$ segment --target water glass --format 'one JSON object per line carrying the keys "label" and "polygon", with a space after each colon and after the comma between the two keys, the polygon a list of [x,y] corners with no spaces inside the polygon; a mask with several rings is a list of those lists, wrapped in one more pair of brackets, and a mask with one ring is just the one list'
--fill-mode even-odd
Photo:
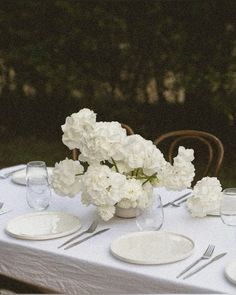
{"label": "water glass", "polygon": [[48,175],[47,168],[45,162],[41,161],[32,161],[27,164],[26,173],[26,186],[27,184],[26,193],[26,198],[29,206],[34,209],[38,211],[41,211],[46,209],[49,205],[51,197],[51,192],[48,180]]}
{"label": "water glass", "polygon": [[228,188],[224,190],[223,189],[223,194],[220,206],[220,212],[221,218],[224,224],[231,226],[236,226],[236,188]]}
{"label": "water glass", "polygon": [[151,206],[144,209],[140,210],[140,215],[136,217],[136,223],[138,227],[141,231],[147,231],[158,230],[162,227],[164,219],[164,215],[161,198],[160,195],[156,194],[153,198],[153,201]]}

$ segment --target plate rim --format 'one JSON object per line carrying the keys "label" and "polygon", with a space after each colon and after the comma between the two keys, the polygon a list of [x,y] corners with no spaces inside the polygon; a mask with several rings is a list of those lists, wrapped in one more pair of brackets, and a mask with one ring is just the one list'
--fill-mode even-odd
{"label": "plate rim", "polygon": [[[188,257],[193,253],[195,246],[195,244],[193,240],[185,235],[169,231],[145,231],[141,232],[134,232],[126,234],[123,235],[112,241],[110,245],[110,250],[111,254],[120,260],[126,262],[134,264],[145,265],[157,265],[173,263],[184,259]],[[147,234],[154,233],[158,235],[172,235],[176,236],[181,237],[189,241],[192,245],[192,249],[188,252],[181,256],[175,259],[170,259],[167,261],[158,262],[157,260],[155,261],[142,261],[123,257],[116,253],[114,251],[112,248],[113,244],[117,243],[119,240],[124,238],[128,236],[133,236],[138,235]]]}
{"label": "plate rim", "polygon": [[234,280],[229,274],[228,271],[232,264],[235,264],[236,267],[236,260],[235,260],[231,262],[226,265],[224,271],[225,276],[231,283],[236,284],[236,276]]}
{"label": "plate rim", "polygon": [[[47,211],[41,212],[43,211],[39,211],[37,212],[33,212],[20,215],[17,216],[12,219],[9,220],[5,227],[5,231],[8,235],[13,237],[15,238],[27,240],[44,240],[55,239],[57,238],[66,236],[71,234],[79,230],[82,226],[81,221],[79,217],[73,214],[67,212],[59,211]],[[69,215],[77,219],[79,223],[71,229],[66,231],[53,234],[46,234],[38,236],[34,236],[26,234],[18,234],[13,232],[8,228],[11,223],[13,222],[17,222],[17,220],[37,215],[54,215],[56,214],[65,215]]]}
{"label": "plate rim", "polygon": [[[22,173],[22,171],[26,170],[26,166],[23,170],[14,172],[11,176],[11,181],[16,184],[19,184],[25,186],[26,184],[25,179],[22,178],[22,181],[20,180],[15,179],[14,176],[15,175],[19,173]],[[55,168],[53,167],[49,166],[51,167],[47,167],[48,173],[48,174],[52,173],[53,169]],[[49,172],[50,170],[51,172]]]}

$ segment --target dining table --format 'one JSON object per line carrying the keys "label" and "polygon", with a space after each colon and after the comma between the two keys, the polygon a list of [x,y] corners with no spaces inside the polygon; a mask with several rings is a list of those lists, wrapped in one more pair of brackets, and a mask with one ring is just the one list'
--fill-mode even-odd
{"label": "dining table", "polygon": [[[187,294],[232,293],[236,292],[236,286],[225,277],[225,267],[236,259],[236,236],[233,228],[225,225],[219,216],[207,216],[203,218],[196,218],[192,217],[184,201],[179,207],[171,206],[164,207],[164,222],[162,227],[159,231],[176,233],[189,237],[194,243],[194,251],[189,257],[173,263],[147,265],[124,262],[112,255],[110,248],[111,243],[118,238],[129,233],[139,232],[135,218],[124,218],[114,217],[107,222],[99,220],[98,229],[109,228],[111,229],[86,241],[70,249],[58,248],[58,246],[67,240],[70,236],[44,240],[29,240],[16,238],[9,235],[6,231],[7,224],[14,218],[21,215],[36,212],[26,204],[26,186],[15,183],[9,178],[0,179],[0,201],[4,203],[4,208],[10,211],[0,216],[0,274],[39,286],[47,287],[57,293],[72,294],[143,294],[178,293]],[[58,196],[52,189],[52,197],[50,205],[45,211],[64,212],[77,216],[81,222],[82,226],[80,230],[86,230],[96,215],[96,208],[92,206],[86,206],[81,203],[79,194],[73,198]],[[209,244],[215,245],[214,255],[227,252],[223,258],[211,264],[188,279],[175,278],[181,271],[201,256]],[[164,188],[156,188],[157,192],[161,197],[163,204],[191,190],[175,191],[168,191]],[[0,174],[16,168],[0,169]]]}

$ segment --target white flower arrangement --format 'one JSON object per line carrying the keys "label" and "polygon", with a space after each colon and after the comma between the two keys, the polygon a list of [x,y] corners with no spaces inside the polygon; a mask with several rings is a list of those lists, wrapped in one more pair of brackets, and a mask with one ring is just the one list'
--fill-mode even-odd
{"label": "white flower arrangement", "polygon": [[219,181],[216,177],[204,177],[204,178],[197,182],[193,189],[193,196],[188,199],[187,202],[187,207],[191,213],[192,217],[204,217],[209,214],[215,214],[219,213],[220,206],[220,202],[222,197],[222,189],[221,185]]}
{"label": "white flower arrangement", "polygon": [[63,143],[70,149],[78,148],[80,152],[79,159],[76,161],[66,159],[56,164],[52,178],[52,184],[56,193],[62,196],[73,196],[81,192],[82,203],[86,205],[92,204],[98,207],[98,211],[101,217],[106,221],[113,217],[116,205],[122,208],[143,208],[148,207],[152,203],[153,189],[156,186],[164,186],[168,189],[176,190],[180,190],[190,186],[195,174],[192,162],[194,158],[193,154],[193,150],[180,147],[177,156],[172,165],[165,160],[163,155],[159,149],[149,140],[144,139],[141,135],[131,135],[127,136],[126,132],[118,122],[97,122],[95,113],[91,110],[85,108],[74,114],[66,118],[66,123],[61,127],[64,133],[62,139]]}

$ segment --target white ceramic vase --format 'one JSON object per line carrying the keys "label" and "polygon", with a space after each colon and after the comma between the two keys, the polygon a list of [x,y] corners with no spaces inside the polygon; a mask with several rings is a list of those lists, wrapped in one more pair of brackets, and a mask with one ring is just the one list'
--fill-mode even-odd
{"label": "white ceramic vase", "polygon": [[116,207],[115,216],[122,218],[133,218],[137,217],[140,213],[140,210],[137,208],[121,208],[117,206]]}

